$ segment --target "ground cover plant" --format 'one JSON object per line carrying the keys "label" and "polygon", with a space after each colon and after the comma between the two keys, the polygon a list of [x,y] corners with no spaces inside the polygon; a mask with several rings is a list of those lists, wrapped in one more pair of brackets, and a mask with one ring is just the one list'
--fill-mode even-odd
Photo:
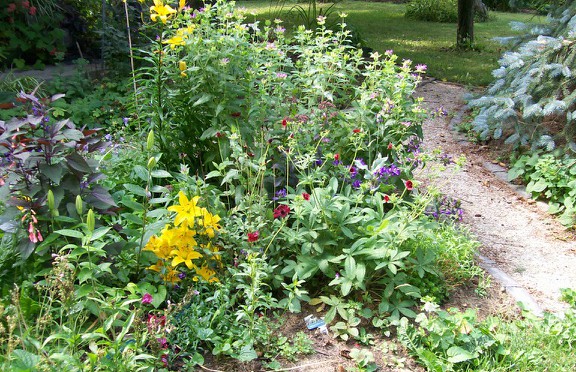
{"label": "ground cover plant", "polygon": [[[89,127],[55,115],[60,95],[39,98],[35,90],[18,95],[26,114],[0,122],[1,255],[0,364],[5,370],[183,370],[204,364],[207,357],[248,362],[259,358],[270,369],[313,350],[303,334],[283,335],[277,332],[283,313],[301,311],[304,302],[321,311],[333,336],[369,344],[374,334],[390,335],[409,321],[422,321],[417,305],[443,302],[453,287],[480,278],[472,257],[477,246],[449,221],[460,218],[460,204],[418,187],[412,172],[435,159],[420,150],[424,113],[413,93],[427,67],[386,52],[374,52],[367,58],[349,42],[350,32],[343,24],[333,31],[319,15],[313,29],[298,27],[289,38],[281,20],[257,22],[224,0],[193,10],[184,1],[170,2],[142,2],[150,44],[137,53],[145,65],[136,72],[136,103],[121,132]],[[374,368],[369,352],[358,349],[350,353],[360,371]],[[452,160],[437,156],[444,165]]]}

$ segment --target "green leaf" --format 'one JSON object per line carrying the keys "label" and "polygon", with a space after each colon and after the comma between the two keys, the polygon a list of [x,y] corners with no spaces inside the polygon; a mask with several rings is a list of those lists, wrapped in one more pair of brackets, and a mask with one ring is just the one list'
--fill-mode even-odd
{"label": "green leaf", "polygon": [[125,188],[132,193],[139,196],[146,197],[147,195],[146,190],[140,186],[138,185],[132,184],[128,184],[128,183],[123,185],[124,187]]}
{"label": "green leaf", "polygon": [[162,170],[154,170],[151,172],[151,176],[155,178],[171,178],[172,176],[168,171]]}
{"label": "green leaf", "polygon": [[456,346],[452,346],[447,350],[448,360],[449,362],[454,363],[458,363],[472,359],[476,358],[476,356],[472,353],[460,347]]}
{"label": "green leaf", "polygon": [[353,282],[349,279],[347,278],[345,278],[342,280],[341,289],[342,296],[345,296],[349,294],[351,290]]}
{"label": "green leaf", "polygon": [[245,362],[250,361],[255,359],[258,357],[256,352],[251,344],[247,344],[242,347],[237,357],[238,361]]}
{"label": "green leaf", "polygon": [[93,277],[93,270],[90,268],[84,267],[86,268],[83,268],[78,272],[77,277],[79,284],[81,284],[89,279]]}
{"label": "green leaf", "polygon": [[129,208],[135,211],[143,211],[144,209],[143,205],[130,199],[126,196],[124,196],[120,203]]}
{"label": "green leaf", "polygon": [[15,349],[12,353],[13,362],[10,365],[11,371],[32,371],[36,366],[40,360],[40,356],[36,355],[24,350],[19,349]]}
{"label": "green leaf", "polygon": [[345,267],[346,275],[345,275],[347,279],[352,280],[356,277],[356,263],[355,259],[351,256],[348,256],[345,261],[344,265]]}
{"label": "green leaf", "polygon": [[65,236],[81,239],[84,238],[84,234],[82,232],[75,230],[66,229],[63,229],[54,231],[56,233],[60,235]]}
{"label": "green leaf", "polygon": [[97,240],[106,235],[111,228],[112,227],[101,227],[95,230],[90,238],[90,241],[94,241]]}
{"label": "green leaf", "polygon": [[534,192],[536,193],[540,193],[545,190],[548,186],[547,182],[541,179],[536,182],[532,182],[534,181],[529,182],[526,188],[526,191],[530,193]]}

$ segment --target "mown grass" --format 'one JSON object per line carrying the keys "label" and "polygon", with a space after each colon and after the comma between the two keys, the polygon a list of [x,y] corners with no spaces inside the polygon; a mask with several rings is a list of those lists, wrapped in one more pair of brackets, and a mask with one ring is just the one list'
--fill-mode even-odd
{"label": "mown grass", "polygon": [[[490,72],[498,66],[497,62],[506,47],[493,40],[494,37],[511,36],[519,33],[512,30],[509,25],[511,21],[530,22],[545,22],[545,17],[519,13],[492,12],[490,21],[482,23],[475,23],[476,50],[464,51],[455,49],[456,33],[456,24],[435,23],[411,20],[404,17],[405,4],[345,0],[336,5],[335,9],[348,14],[347,22],[365,42],[366,45],[381,53],[391,48],[399,57],[428,65],[428,75],[442,80],[476,86],[487,86],[493,79]],[[278,2],[277,1],[238,1],[239,6],[244,7],[249,11],[256,13],[258,18],[272,18],[279,17],[286,21],[288,26],[298,22],[297,15],[289,10],[297,3],[290,1]],[[284,4],[282,8],[278,4]]]}

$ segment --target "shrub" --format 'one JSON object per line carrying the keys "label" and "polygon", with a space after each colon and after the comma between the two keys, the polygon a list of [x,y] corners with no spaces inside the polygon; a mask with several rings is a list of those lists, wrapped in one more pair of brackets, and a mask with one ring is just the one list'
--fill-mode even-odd
{"label": "shrub", "polygon": [[0,22],[4,25],[0,31],[0,44],[5,45],[0,51],[0,66],[7,67],[14,64],[16,68],[22,68],[27,64],[33,64],[40,68],[46,63],[62,59],[64,52],[64,31],[59,27],[60,17],[57,7],[57,3],[53,0],[47,1],[41,6],[35,6],[29,0],[14,0],[13,2],[3,1],[0,10]]}
{"label": "shrub", "polygon": [[408,18],[424,21],[453,23],[457,22],[458,15],[457,10],[457,0],[412,0],[407,3],[405,16]]}

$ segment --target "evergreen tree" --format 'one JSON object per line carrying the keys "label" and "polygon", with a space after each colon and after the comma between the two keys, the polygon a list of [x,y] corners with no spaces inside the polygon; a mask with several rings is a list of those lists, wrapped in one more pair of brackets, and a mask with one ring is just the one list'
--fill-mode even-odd
{"label": "evergreen tree", "polygon": [[[531,27],[516,22],[513,28],[530,30],[528,35],[521,40],[509,38],[508,41],[516,42],[517,46],[510,51],[504,53],[499,62],[500,67],[492,73],[496,79],[482,97],[469,101],[470,106],[479,108],[479,113],[473,122],[475,130],[479,132],[482,139],[507,137],[506,142],[518,145],[530,145],[534,147],[543,147],[549,150],[553,150],[559,140],[576,152],[575,134],[576,130],[576,81],[573,76],[576,68],[576,3],[568,0],[566,4],[549,15],[549,24]],[[543,123],[554,120],[557,128],[560,123],[560,130],[553,133],[547,131]]]}

